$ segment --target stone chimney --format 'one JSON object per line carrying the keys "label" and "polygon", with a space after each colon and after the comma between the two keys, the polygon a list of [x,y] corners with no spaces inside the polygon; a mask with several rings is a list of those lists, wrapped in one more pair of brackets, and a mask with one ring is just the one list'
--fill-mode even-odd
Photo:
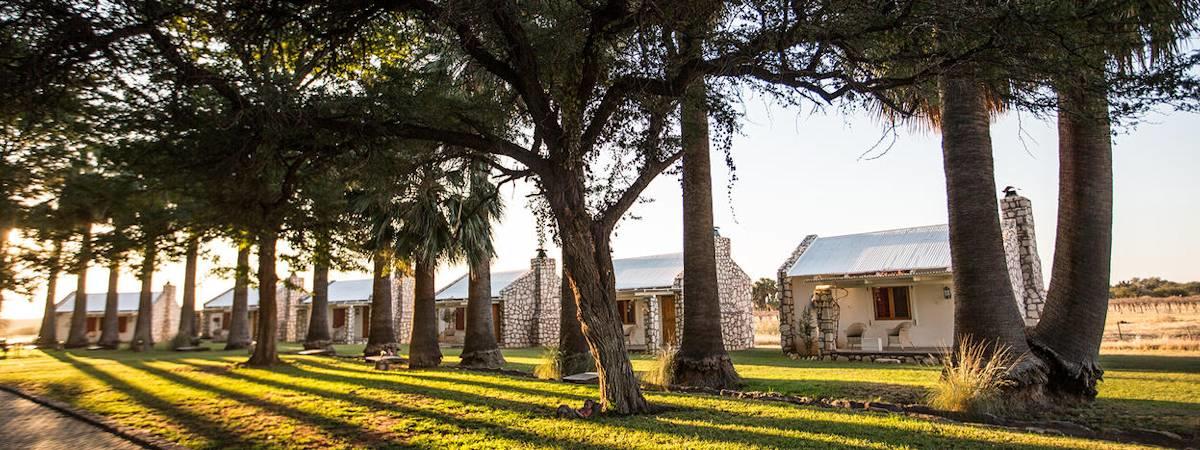
{"label": "stone chimney", "polygon": [[172,302],[176,301],[175,300],[175,295],[176,289],[174,285],[168,281],[163,285],[162,290],[160,297]]}
{"label": "stone chimney", "polygon": [[297,311],[304,284],[304,279],[300,277],[293,270],[283,282],[276,292],[278,328],[278,338],[285,342],[292,342],[300,340],[298,328],[301,322]]}
{"label": "stone chimney", "polygon": [[1037,251],[1034,221],[1030,200],[1018,194],[1016,188],[1009,186],[1004,189],[1005,194],[1001,201],[1001,221],[1007,265],[1015,296],[1022,315],[1029,326],[1035,325],[1039,321],[1045,299],[1045,289],[1043,281],[1041,261]]}
{"label": "stone chimney", "polygon": [[532,258],[530,267],[534,277],[534,305],[533,310],[534,328],[531,332],[531,338],[536,340],[533,345],[551,346],[557,343],[559,333],[561,280],[556,271],[556,260],[547,256],[544,248],[538,248],[534,258]]}

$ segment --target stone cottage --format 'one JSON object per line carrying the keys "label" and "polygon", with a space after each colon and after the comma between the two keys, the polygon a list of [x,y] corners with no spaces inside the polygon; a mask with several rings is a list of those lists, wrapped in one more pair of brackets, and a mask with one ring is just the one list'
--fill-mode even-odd
{"label": "stone cottage", "polygon": [[[304,280],[294,273],[276,285],[278,331],[277,340],[285,342],[295,341],[304,336],[297,332],[298,315],[297,309],[304,294],[302,288]],[[225,341],[228,337],[233,301],[233,287],[202,304],[200,328],[201,336],[219,342]],[[257,287],[249,287],[247,300],[249,313],[250,337],[256,336],[260,293]]]}
{"label": "stone cottage", "polygon": [[[332,338],[335,343],[365,343],[369,335],[370,325],[373,278],[331,281],[328,286],[329,316]],[[391,281],[392,308],[394,316],[397,338],[400,343],[408,343],[411,336],[415,286],[413,278],[393,275]],[[307,333],[312,298],[306,294],[299,302],[294,316],[298,318],[296,324],[296,340],[303,340]]]}
{"label": "stone cottage", "polygon": [[[628,347],[634,350],[656,351],[666,345],[678,345],[683,329],[683,297],[687,290],[683,283],[683,253],[665,254],[613,260],[618,298],[618,311],[621,317]],[[750,278],[733,260],[731,254],[731,240],[714,231],[719,295],[723,341],[727,350],[738,350],[752,348],[754,343],[753,322],[752,287]]]}
{"label": "stone cottage", "polygon": [[[492,312],[494,332],[501,347],[555,346],[558,340],[561,291],[561,276],[557,273],[555,260],[546,256],[540,249],[527,270],[491,272]],[[465,274],[439,290],[435,295],[438,310],[439,328],[439,341],[461,346],[465,335],[469,274]]]}
{"label": "stone cottage", "polygon": [[[167,282],[160,291],[152,292],[152,326],[151,331],[153,342],[164,342],[170,340],[178,330],[181,307],[175,300],[175,287]],[[118,338],[120,342],[129,342],[133,335],[140,301],[140,292],[118,292]],[[89,342],[96,343],[101,335],[107,293],[87,293],[86,298],[87,309],[86,334]],[[55,305],[57,328],[57,335],[64,337],[68,335],[76,294],[72,291]]]}
{"label": "stone cottage", "polygon": [[[780,318],[781,345],[786,354],[806,354],[817,351],[824,355],[919,355],[940,352],[952,344],[954,333],[953,265],[951,260],[948,224],[825,237],[807,235],[779,269],[778,276],[781,297]],[[1031,202],[1009,188],[1001,202],[1001,223],[1009,273],[1018,308],[1029,326],[1039,319],[1045,296],[1034,230]]]}

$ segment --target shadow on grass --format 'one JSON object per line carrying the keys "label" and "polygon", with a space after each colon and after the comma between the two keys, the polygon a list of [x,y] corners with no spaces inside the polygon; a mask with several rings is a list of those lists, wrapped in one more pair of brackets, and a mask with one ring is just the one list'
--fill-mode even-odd
{"label": "shadow on grass", "polygon": [[[686,405],[658,415],[627,417],[606,417],[590,423],[612,427],[611,431],[636,430],[659,436],[690,436],[707,441],[734,444],[752,444],[784,447],[840,445],[854,447],[863,446],[844,442],[842,438],[864,441],[868,447],[874,443],[896,444],[897,438],[916,446],[954,447],[974,443],[985,446],[995,446],[997,442],[961,437],[948,437],[943,430],[907,429],[892,426],[860,424],[856,413],[815,410],[821,413],[828,413],[831,419],[783,419],[701,406]],[[366,378],[342,367],[321,363],[311,363],[327,372],[296,376],[327,381],[334,377],[340,382],[366,387],[398,389],[407,392],[415,391],[425,396],[507,410],[536,412],[549,410],[554,405],[518,401],[446,389],[426,387],[389,379]],[[570,395],[561,392],[534,388],[520,388],[500,383],[482,383],[471,379],[470,385],[483,385],[490,389],[554,398]],[[400,372],[411,377],[434,378],[449,382],[462,381],[446,376],[444,372],[430,370],[415,372]],[[702,422],[697,424],[682,424],[672,418]],[[690,397],[678,394],[668,394],[686,401]],[[723,402],[746,402],[741,400],[717,399]],[[738,427],[722,427],[723,424],[734,424]],[[787,408],[792,406],[772,405]],[[300,366],[294,369],[304,371]]]}
{"label": "shadow on grass", "polygon": [[1100,356],[1101,367],[1108,371],[1164,372],[1183,373],[1200,373],[1200,357],[1192,356],[1156,355],[1108,354]]}
{"label": "shadow on grass", "polygon": [[207,417],[186,410],[139,387],[111,375],[82,360],[70,358],[65,354],[58,352],[46,352],[50,356],[76,368],[85,374],[109,386],[145,407],[164,415],[183,427],[187,433],[200,436],[214,443],[219,442],[224,446],[248,447],[253,442],[242,439],[235,430],[227,424],[215,421]]}

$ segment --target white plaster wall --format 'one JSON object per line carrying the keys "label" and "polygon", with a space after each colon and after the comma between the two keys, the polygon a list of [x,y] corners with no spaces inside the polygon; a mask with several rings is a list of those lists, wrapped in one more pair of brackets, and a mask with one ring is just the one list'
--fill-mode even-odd
{"label": "white plaster wall", "polygon": [[[912,326],[908,333],[912,345],[916,347],[943,347],[952,343],[953,329],[954,303],[952,299],[944,299],[943,288],[951,286],[948,280],[944,282],[920,283],[912,286],[911,299]],[[888,333],[907,320],[875,320],[871,286],[834,289],[834,294],[840,308],[838,327],[838,348],[847,348],[846,332],[854,323],[861,323],[865,326],[864,339],[880,338],[886,347]],[[797,316],[802,313],[804,307],[810,303],[813,291],[817,284],[791,279],[791,286],[797,307]],[[873,287],[898,286],[897,284],[878,284]]]}

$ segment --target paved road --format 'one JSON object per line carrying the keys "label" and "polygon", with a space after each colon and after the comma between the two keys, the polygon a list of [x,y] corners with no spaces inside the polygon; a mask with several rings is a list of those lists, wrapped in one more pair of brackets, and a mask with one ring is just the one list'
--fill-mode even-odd
{"label": "paved road", "polygon": [[141,447],[97,427],[5,391],[0,391],[0,449],[28,449],[32,450],[67,449],[77,450],[90,449],[140,449]]}

